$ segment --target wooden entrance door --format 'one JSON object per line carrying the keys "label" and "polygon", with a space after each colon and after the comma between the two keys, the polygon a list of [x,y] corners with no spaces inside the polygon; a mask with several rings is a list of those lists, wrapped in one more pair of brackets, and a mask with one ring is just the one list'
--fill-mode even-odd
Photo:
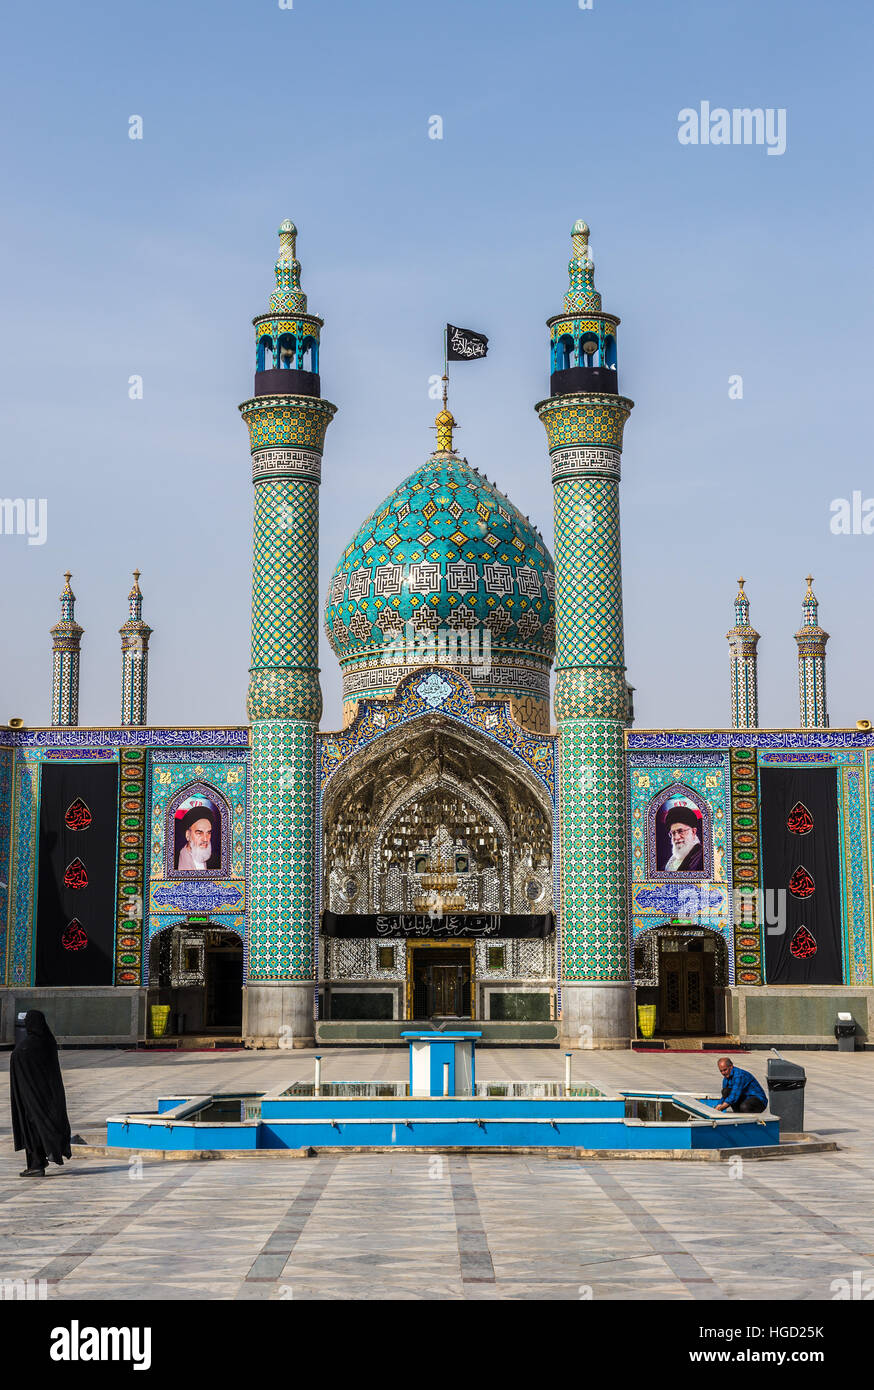
{"label": "wooden entrance door", "polygon": [[669,1033],[705,1033],[707,1029],[707,1009],[708,993],[712,993],[712,955],[701,952],[669,951],[662,954],[660,960],[660,1019],[662,1031]]}
{"label": "wooden entrance door", "polygon": [[452,950],[419,949],[415,951],[413,967],[414,1018],[445,1017],[470,1018],[471,981],[470,950]]}
{"label": "wooden entrance door", "polygon": [[216,948],[206,947],[206,1015],[205,1022],[207,1027],[232,1029],[242,1027],[243,950],[241,944]]}

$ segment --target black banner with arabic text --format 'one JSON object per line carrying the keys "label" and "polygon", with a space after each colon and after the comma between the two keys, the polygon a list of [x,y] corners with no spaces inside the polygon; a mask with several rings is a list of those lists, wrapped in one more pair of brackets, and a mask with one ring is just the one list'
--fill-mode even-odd
{"label": "black banner with arabic text", "polygon": [[472,330],[457,327],[451,324],[446,324],[447,361],[462,361],[482,358],[487,355],[488,347],[488,337]]}
{"label": "black banner with arabic text", "polygon": [[407,913],[357,914],[336,914],[326,910],[322,915],[322,934],[329,937],[346,938],[398,938],[419,937],[435,939],[472,938],[544,938],[555,933],[554,914],[518,915],[480,913],[447,914],[442,917]]}

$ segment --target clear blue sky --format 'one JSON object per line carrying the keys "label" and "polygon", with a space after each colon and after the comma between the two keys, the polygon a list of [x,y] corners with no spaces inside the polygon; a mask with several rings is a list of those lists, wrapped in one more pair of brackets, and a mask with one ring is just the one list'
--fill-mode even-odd
{"label": "clear blue sky", "polygon": [[[298,0],[286,11],[274,0],[43,3],[6,12],[0,93],[3,141],[0,495],[48,498],[47,544],[0,536],[0,717],[50,718],[50,636],[64,569],[70,567],[84,627],[81,723],[117,722],[120,673],[119,637],[133,567],[139,567],[152,640],[150,723],[242,723],[248,668],[252,497],[247,439],[236,405],[252,393],[252,316],[267,307],[280,220],[294,218],[310,310],[323,317],[322,392],[340,408],[328,432],[322,492],[321,595],[343,546],[372,507],[431,451],[429,375],[441,370],[441,327],[447,319],[488,333],[490,357],[455,370],[452,397],[462,451],[552,537],[552,505],[545,436],[532,405],[549,391],[546,317],[562,308],[572,221],[588,220],[605,308],[618,314],[621,389],[637,403],[626,431],[622,504],[627,663],[640,726],[723,726],[730,721],[726,641],[738,573],[746,575],[760,644],[761,723],[798,723],[793,635],[809,570],[828,632],[831,723],[874,717],[870,607],[874,536],[832,536],[830,500],[874,492],[869,439],[871,281],[870,6],[783,0],[598,0],[586,11],[573,0]],[[789,148],[680,146],[677,112],[705,100],[713,106],[786,108]],[[325,728],[340,720],[339,668],[324,643]],[[143,375],[144,400],[128,400],[129,375]],[[443,116],[444,140],[428,139],[428,116]],[[744,400],[729,400],[728,377],[743,375]],[[143,117],[143,141],[128,139],[129,116]]]}

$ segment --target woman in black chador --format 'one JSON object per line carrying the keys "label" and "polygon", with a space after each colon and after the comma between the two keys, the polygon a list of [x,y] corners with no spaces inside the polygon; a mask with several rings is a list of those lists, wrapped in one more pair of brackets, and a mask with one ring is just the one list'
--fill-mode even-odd
{"label": "woman in black chador", "polygon": [[58,1046],[42,1012],[30,1009],[25,1016],[26,1036],[14,1046],[10,1061],[10,1087],[14,1149],[26,1151],[27,1166],[20,1176],[44,1175],[48,1159],[59,1165],[71,1157],[71,1133],[66,1108],[66,1101],[58,1054]]}

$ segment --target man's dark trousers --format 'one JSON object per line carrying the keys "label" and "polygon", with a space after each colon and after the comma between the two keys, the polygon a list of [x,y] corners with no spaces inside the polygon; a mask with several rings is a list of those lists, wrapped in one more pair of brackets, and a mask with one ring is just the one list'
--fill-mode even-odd
{"label": "man's dark trousers", "polygon": [[738,1102],[730,1107],[733,1112],[738,1113],[760,1113],[765,1110],[766,1106],[760,1099],[750,1096],[745,1096]]}

